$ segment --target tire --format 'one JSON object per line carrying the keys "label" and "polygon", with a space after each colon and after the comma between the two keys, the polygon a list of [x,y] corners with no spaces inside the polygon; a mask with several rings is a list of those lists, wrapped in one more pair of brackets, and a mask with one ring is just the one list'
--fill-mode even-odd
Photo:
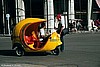
{"label": "tire", "polygon": [[16,50],[16,55],[19,56],[23,56],[24,54],[24,50],[21,48],[17,47]]}
{"label": "tire", "polygon": [[59,55],[59,48],[57,47],[52,51],[53,55],[57,55],[55,56]]}

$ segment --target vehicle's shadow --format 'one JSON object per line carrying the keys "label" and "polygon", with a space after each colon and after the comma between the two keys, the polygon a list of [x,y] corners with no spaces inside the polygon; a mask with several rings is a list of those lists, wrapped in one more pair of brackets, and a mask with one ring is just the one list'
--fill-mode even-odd
{"label": "vehicle's shadow", "polygon": [[0,50],[0,55],[9,56],[16,56],[15,51],[13,50]]}
{"label": "vehicle's shadow", "polygon": [[[7,56],[17,56],[15,52],[15,50],[0,50],[0,55]],[[49,55],[49,53],[43,52],[33,52],[29,53],[25,53],[24,57],[25,56],[44,56]]]}

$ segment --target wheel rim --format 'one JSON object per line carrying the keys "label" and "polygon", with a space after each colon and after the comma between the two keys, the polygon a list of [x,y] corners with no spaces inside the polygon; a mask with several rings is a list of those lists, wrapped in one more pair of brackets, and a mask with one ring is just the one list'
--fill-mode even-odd
{"label": "wheel rim", "polygon": [[55,55],[59,55],[59,48],[57,48],[53,50],[53,54]]}
{"label": "wheel rim", "polygon": [[21,56],[25,54],[24,53],[22,49],[17,48],[16,51],[17,56]]}

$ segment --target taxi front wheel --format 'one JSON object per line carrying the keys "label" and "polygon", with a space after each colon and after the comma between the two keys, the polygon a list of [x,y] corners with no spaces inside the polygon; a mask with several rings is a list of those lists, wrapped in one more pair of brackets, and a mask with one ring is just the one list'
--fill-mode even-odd
{"label": "taxi front wheel", "polygon": [[24,50],[18,47],[16,49],[16,55],[19,56],[23,56],[24,54]]}
{"label": "taxi front wheel", "polygon": [[53,55],[59,55],[59,48],[57,46],[52,52]]}

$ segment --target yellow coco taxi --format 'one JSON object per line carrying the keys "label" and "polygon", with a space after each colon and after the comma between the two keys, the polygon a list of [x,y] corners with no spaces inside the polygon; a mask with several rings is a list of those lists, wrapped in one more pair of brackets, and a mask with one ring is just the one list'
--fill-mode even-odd
{"label": "yellow coco taxi", "polygon": [[62,43],[60,40],[60,38],[58,34],[56,33],[58,32],[53,32],[52,34],[48,35],[46,40],[47,41],[43,42],[38,39],[40,39],[38,35],[39,33],[38,29],[40,24],[46,22],[46,20],[45,19],[35,18],[28,18],[26,19],[25,19],[19,22],[14,28],[11,36],[12,42],[12,49],[15,49],[16,50],[16,54],[19,56],[25,55],[24,54],[24,52],[47,52],[48,51],[54,54],[55,55],[59,55],[59,48],[58,48]]}

